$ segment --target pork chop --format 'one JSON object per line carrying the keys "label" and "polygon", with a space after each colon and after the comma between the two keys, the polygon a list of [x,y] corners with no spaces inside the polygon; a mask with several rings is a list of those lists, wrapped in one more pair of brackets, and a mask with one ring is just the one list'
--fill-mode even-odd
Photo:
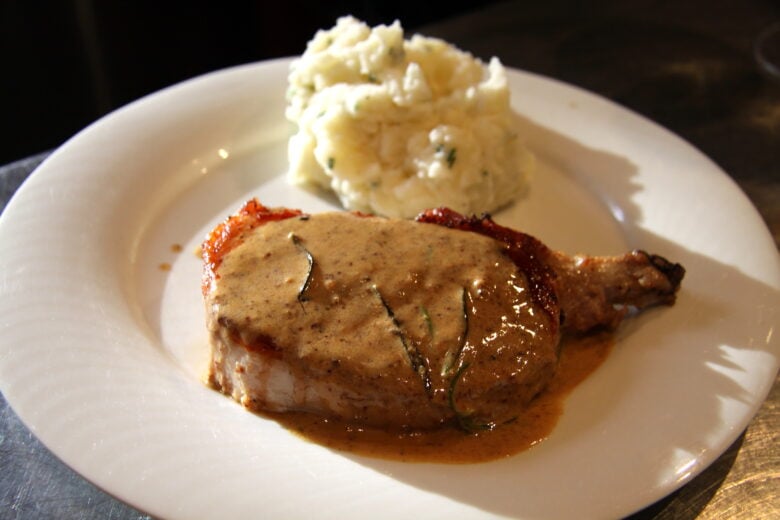
{"label": "pork chop", "polygon": [[455,423],[468,430],[489,429],[513,419],[545,387],[555,373],[561,334],[617,325],[629,309],[673,303],[684,271],[681,266],[639,251],[615,258],[571,257],[552,251],[533,237],[495,224],[489,217],[466,217],[446,209],[429,210],[412,222],[343,212],[308,215],[296,210],[267,208],[253,199],[211,232],[203,246],[204,269],[203,288],[212,347],[208,384],[255,411],[304,411],[359,424],[402,429],[428,429]]}

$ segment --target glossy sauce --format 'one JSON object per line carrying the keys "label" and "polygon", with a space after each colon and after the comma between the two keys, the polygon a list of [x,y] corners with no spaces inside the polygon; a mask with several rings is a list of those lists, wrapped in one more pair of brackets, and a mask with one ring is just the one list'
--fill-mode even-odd
{"label": "glossy sauce", "polygon": [[203,283],[213,347],[209,384],[232,396],[253,411],[284,410],[283,414],[268,415],[303,436],[327,446],[367,455],[404,460],[461,463],[491,460],[520,452],[549,436],[562,411],[564,396],[602,362],[612,342],[606,336],[568,342],[561,348],[558,307],[545,257],[547,249],[532,237],[498,226],[488,218],[469,218],[439,209],[425,214],[422,223],[343,213],[305,215],[295,210],[271,210],[251,200],[234,216],[214,230],[203,247],[205,268]]}
{"label": "glossy sauce", "polygon": [[532,401],[523,414],[514,421],[489,431],[468,433],[454,426],[426,432],[393,433],[377,428],[360,427],[344,422],[328,420],[313,414],[299,413],[261,414],[278,422],[291,431],[306,439],[334,449],[372,457],[411,462],[429,462],[457,464],[486,462],[515,455],[543,441],[553,430],[563,412],[566,398],[574,388],[596,370],[607,357],[614,343],[612,334],[603,333],[590,336],[564,339],[557,372],[545,391]]}
{"label": "glossy sauce", "polygon": [[[260,403],[257,408],[301,410],[378,426],[429,428],[457,419],[466,429],[480,429],[512,420],[552,377],[558,354],[557,314],[542,307],[526,277],[508,252],[507,244],[484,234],[437,225],[335,212],[309,216],[297,215],[254,226],[255,219],[234,221],[232,226],[246,231],[219,231],[217,237],[230,246],[227,254],[208,256],[206,264],[217,266],[205,279],[209,325],[214,341],[282,361],[299,388],[284,391],[294,397],[280,402],[274,398],[282,393],[262,382],[272,376],[257,374],[255,389],[243,401]],[[216,388],[243,387],[214,379]],[[233,370],[218,361],[215,373]]]}

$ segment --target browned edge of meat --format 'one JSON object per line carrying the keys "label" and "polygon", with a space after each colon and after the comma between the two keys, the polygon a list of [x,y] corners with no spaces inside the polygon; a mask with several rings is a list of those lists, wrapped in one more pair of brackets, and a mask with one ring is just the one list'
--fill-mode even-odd
{"label": "browned edge of meat", "polygon": [[487,235],[506,244],[507,253],[529,279],[534,299],[552,314],[556,306],[560,306],[560,319],[563,332],[582,333],[598,327],[615,328],[632,309],[640,310],[654,305],[673,305],[686,270],[680,264],[671,262],[661,256],[638,250],[619,256],[603,256],[569,255],[551,250],[536,238],[521,232],[496,224],[488,214],[479,217],[461,215],[447,208],[437,208],[423,212],[415,219],[419,222],[432,223]]}

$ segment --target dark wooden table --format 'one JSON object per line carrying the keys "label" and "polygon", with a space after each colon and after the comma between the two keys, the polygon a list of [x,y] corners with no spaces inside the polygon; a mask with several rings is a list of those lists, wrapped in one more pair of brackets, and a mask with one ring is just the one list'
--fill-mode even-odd
{"label": "dark wooden table", "polygon": [[[773,2],[602,2],[597,6],[550,0],[543,2],[505,2],[421,28],[419,32],[443,38],[485,59],[498,55],[505,65],[547,75],[591,90],[645,115],[682,136],[718,163],[752,199],[780,247],[780,80],[756,60],[755,44],[764,30],[780,19],[780,8]],[[780,518],[780,385],[776,382],[770,395],[745,432],[715,463],[678,491],[630,517],[634,519],[689,519]],[[108,496],[61,463],[23,426],[4,399],[0,398],[0,518],[37,519],[41,518],[118,519],[148,518],[142,513]],[[4,207],[13,192],[41,161],[44,154],[0,168],[0,207]]]}

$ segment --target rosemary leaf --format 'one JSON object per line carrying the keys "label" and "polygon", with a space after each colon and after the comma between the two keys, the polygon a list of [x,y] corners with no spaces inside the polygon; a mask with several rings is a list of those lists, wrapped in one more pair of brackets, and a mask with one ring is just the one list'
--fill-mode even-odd
{"label": "rosemary leaf", "polygon": [[457,385],[463,374],[469,367],[469,363],[464,363],[456,372],[450,382],[448,393],[448,397],[449,405],[456,417],[459,427],[470,433],[492,430],[496,426],[493,422],[485,423],[477,421],[473,416],[472,410],[467,412],[458,409],[454,397]]}
{"label": "rosemary leaf", "polygon": [[306,257],[308,265],[307,272],[303,282],[300,287],[297,296],[297,300],[302,304],[309,299],[304,295],[309,288],[312,280],[313,272],[315,261],[313,256],[309,250],[304,246],[300,238],[293,233],[289,233],[289,237],[293,243]]}
{"label": "rosemary leaf", "polygon": [[431,343],[433,343],[435,334],[433,325],[432,320],[428,311],[426,307],[422,305],[420,305],[419,309],[431,340]]}
{"label": "rosemary leaf", "polygon": [[394,333],[398,336],[401,343],[410,362],[412,369],[421,379],[426,392],[430,397],[433,391],[429,368],[427,364],[426,360],[414,344],[410,343],[404,333],[392,309],[382,295],[376,285],[372,285],[371,290],[379,300],[386,312],[394,327]]}

